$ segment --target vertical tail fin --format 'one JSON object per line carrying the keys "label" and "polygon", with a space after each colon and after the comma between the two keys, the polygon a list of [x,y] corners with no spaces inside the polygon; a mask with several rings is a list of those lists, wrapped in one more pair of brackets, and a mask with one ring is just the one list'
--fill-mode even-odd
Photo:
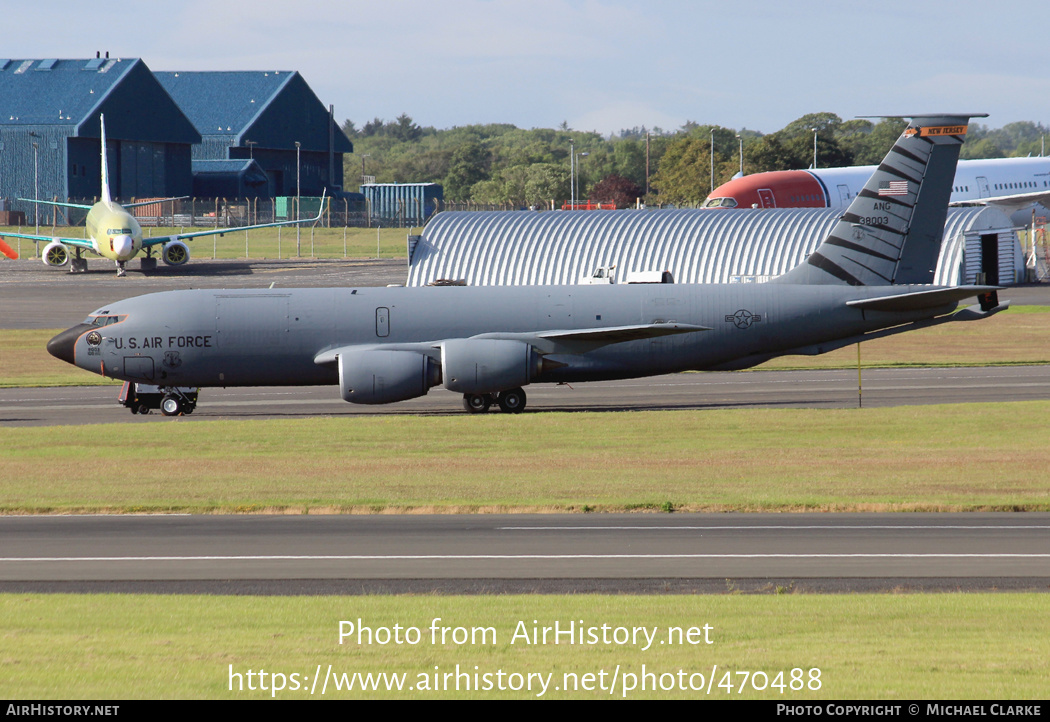
{"label": "vertical tail fin", "polygon": [[802,264],[777,280],[784,283],[805,284],[892,285],[894,284],[931,284],[938,257],[958,158],[970,118],[987,114],[944,114],[912,117],[909,125],[824,241]]}
{"label": "vertical tail fin", "polygon": [[100,114],[101,142],[101,201],[108,205],[112,202],[108,178],[107,149],[104,115]]}

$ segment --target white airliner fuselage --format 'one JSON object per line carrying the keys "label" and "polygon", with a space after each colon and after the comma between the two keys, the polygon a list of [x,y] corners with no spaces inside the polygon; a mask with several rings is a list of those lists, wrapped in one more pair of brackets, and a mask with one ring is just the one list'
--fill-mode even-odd
{"label": "white airliner fuselage", "polygon": [[[712,191],[704,207],[767,208],[828,207],[832,208],[845,207],[857,196],[878,166],[855,166],[851,167],[765,172],[735,178]],[[950,203],[954,205],[972,203],[998,205],[1010,214],[1038,203],[1045,205],[1050,198],[1050,157],[1027,157],[1022,158],[959,160],[953,183]]]}

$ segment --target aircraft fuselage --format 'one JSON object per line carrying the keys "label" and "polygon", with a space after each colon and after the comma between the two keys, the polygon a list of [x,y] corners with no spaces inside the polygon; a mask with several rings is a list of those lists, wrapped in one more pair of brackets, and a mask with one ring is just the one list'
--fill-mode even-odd
{"label": "aircraft fuselage", "polygon": [[[48,350],[84,369],[117,379],[170,386],[238,386],[336,384],[339,378],[334,365],[314,362],[325,351],[342,347],[416,351],[440,361],[440,343],[451,338],[523,338],[549,361],[533,382],[581,381],[637,377],[695,369],[747,367],[785,353],[815,346],[898,324],[939,316],[956,308],[954,303],[926,310],[890,313],[847,307],[845,301],[886,295],[886,287],[655,284],[632,286],[475,287],[177,291],[146,295],[114,303],[91,314],[107,325],[80,325],[55,338]],[[563,343],[551,353],[537,331],[607,328],[654,323],[680,323],[711,329],[596,346],[581,342],[567,352]],[[894,287],[899,294],[910,287]]]}

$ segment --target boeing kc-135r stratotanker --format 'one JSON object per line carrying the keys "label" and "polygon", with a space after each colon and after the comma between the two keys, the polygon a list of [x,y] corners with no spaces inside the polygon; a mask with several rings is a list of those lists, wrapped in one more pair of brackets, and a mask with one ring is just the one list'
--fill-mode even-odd
{"label": "boeing kc-135r stratotanker", "polygon": [[[463,395],[466,410],[480,413],[496,402],[504,412],[523,411],[526,385],[640,377],[688,370],[743,369],[785,354],[818,354],[861,341],[953,321],[981,319],[1005,308],[992,286],[932,287],[955,166],[971,114],[916,116],[829,235],[801,266],[766,284],[650,285],[192,290],[151,294],[113,303],[91,313],[85,322],[54,337],[47,346],[51,355],[104,376],[155,387],[161,411],[169,415],[191,412],[198,387],[338,384],[342,398],[352,403],[381,404],[422,396],[437,384]],[[953,314],[961,299],[978,296],[980,303]],[[130,392],[123,397],[134,412],[142,401]]]}
{"label": "boeing kc-135r stratotanker", "polygon": [[125,276],[125,264],[145,249],[147,256],[142,259],[144,269],[155,265],[157,260],[152,257],[152,250],[159,244],[161,257],[167,265],[182,265],[190,259],[189,247],[182,241],[210,235],[220,235],[241,231],[319,221],[324,208],[324,199],[322,194],[321,211],[313,218],[177,234],[168,236],[144,238],[139,222],[126,209],[160,203],[179,198],[155,199],[123,206],[112,200],[108,178],[106,137],[104,116],[100,115],[101,167],[101,200],[93,205],[20,198],[21,201],[88,210],[85,224],[88,238],[60,237],[14,233],[3,233],[1,237],[6,236],[49,242],[43,250],[42,257],[45,264],[58,267],[71,263],[71,271],[81,272],[86,270],[86,260],[81,256],[85,250],[116,262],[118,276]]}

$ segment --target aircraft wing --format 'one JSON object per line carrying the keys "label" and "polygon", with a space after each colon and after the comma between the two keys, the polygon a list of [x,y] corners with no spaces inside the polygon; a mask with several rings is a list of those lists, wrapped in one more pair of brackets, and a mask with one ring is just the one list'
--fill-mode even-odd
{"label": "aircraft wing", "polygon": [[[146,248],[167,243],[172,241],[192,239],[205,236],[220,235],[257,229],[295,225],[305,223],[314,223],[322,219],[325,208],[325,191],[321,198],[320,208],[316,217],[255,225],[221,228],[197,232],[176,234],[168,236],[143,238],[143,247]],[[160,201],[150,201],[155,203]]]}
{"label": "aircraft wing", "polygon": [[583,329],[552,330],[526,333],[506,333],[500,332],[481,334],[471,338],[517,340],[531,344],[544,353],[578,353],[608,345],[665,336],[699,332],[713,330],[709,327],[673,322],[662,322],[657,323]]}
{"label": "aircraft wing", "polygon": [[952,207],[982,205],[989,205],[1004,208],[1010,213],[1038,204],[1046,206],[1050,204],[1050,191],[1034,191],[1036,192],[1023,193],[949,203]]}
{"label": "aircraft wing", "polygon": [[74,208],[90,210],[93,206],[92,205],[82,204],[63,202],[43,200],[23,198],[19,198],[16,200],[27,202],[62,207]]}
{"label": "aircraft wing", "polygon": [[[599,328],[516,333],[495,332],[476,335],[471,339],[514,340],[533,345],[542,353],[581,353],[606,345],[671,335],[713,330],[708,327],[671,322]],[[340,355],[355,351],[378,349],[394,351],[412,351],[437,358],[442,341],[424,342],[425,343],[353,345],[327,349],[314,356],[314,364],[323,365],[335,363]]]}
{"label": "aircraft wing", "polygon": [[82,238],[73,238],[48,235],[41,235],[1,232],[0,238],[10,237],[27,239],[37,241],[44,241],[48,242],[57,241],[66,245],[83,248],[95,252],[95,247],[91,240]]}

